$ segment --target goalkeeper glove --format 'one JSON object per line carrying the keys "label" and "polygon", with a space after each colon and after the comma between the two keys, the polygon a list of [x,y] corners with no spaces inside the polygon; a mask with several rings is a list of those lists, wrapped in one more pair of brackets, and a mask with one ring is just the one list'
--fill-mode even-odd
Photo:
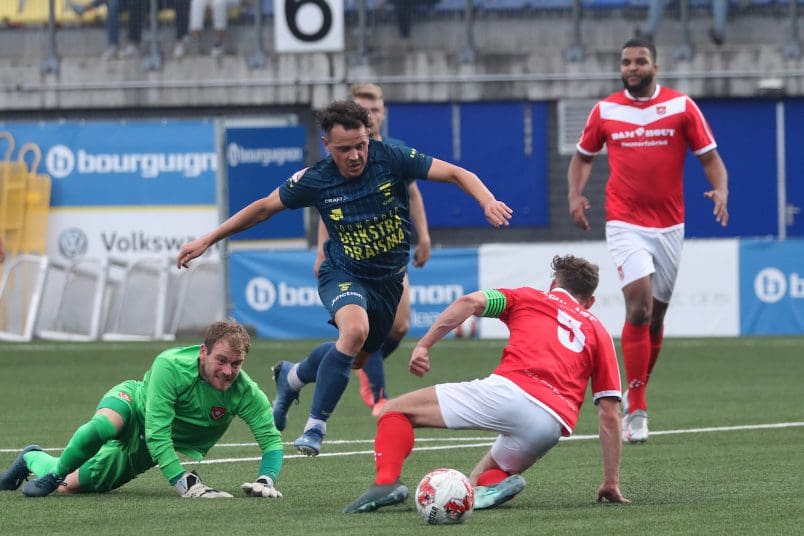
{"label": "goalkeeper glove", "polygon": [[269,476],[260,476],[254,483],[245,483],[241,485],[241,489],[249,496],[253,497],[274,498],[279,498],[284,497],[282,493],[274,487],[274,482]]}
{"label": "goalkeeper glove", "polygon": [[211,488],[203,484],[199,476],[194,471],[184,473],[180,479],[175,485],[176,490],[184,498],[232,498],[231,494]]}

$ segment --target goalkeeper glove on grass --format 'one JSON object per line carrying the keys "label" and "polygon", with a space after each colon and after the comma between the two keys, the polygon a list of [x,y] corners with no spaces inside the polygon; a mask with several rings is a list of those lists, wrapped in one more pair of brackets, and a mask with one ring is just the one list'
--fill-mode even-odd
{"label": "goalkeeper glove on grass", "polygon": [[203,484],[199,476],[194,472],[185,472],[175,486],[176,489],[183,498],[232,498],[231,494],[211,488]]}
{"label": "goalkeeper glove on grass", "polygon": [[274,482],[269,476],[260,476],[254,483],[245,483],[241,485],[241,489],[249,496],[253,497],[274,498],[279,498],[283,497],[282,493],[274,487]]}

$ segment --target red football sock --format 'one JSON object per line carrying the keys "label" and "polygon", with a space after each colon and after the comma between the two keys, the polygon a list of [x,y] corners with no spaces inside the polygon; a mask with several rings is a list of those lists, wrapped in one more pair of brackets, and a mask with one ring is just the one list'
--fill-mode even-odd
{"label": "red football sock", "polygon": [[651,356],[649,366],[647,373],[647,380],[649,380],[650,376],[658,358],[661,350],[663,338],[663,324],[656,334],[650,332]]}
{"label": "red football sock", "polygon": [[378,421],[378,429],[375,438],[375,445],[374,449],[375,455],[376,474],[375,483],[379,485],[391,484],[399,479],[404,461],[413,449],[414,439],[414,433],[412,424],[406,415],[399,412],[386,412]]}
{"label": "red football sock", "polygon": [[502,481],[510,476],[509,473],[497,468],[493,469],[490,469],[484,472],[478,477],[477,484],[479,486],[491,486],[496,484]]}
{"label": "red football sock", "polygon": [[651,357],[651,344],[648,324],[637,326],[626,321],[623,329],[621,343],[629,392],[629,411],[642,410],[647,410],[646,395],[646,385],[648,368]]}

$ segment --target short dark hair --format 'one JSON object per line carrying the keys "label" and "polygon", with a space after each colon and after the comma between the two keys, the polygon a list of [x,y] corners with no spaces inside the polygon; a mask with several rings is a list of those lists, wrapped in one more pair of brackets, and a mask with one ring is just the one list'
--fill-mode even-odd
{"label": "short dark hair", "polygon": [[369,129],[371,128],[371,121],[367,110],[352,100],[333,101],[327,108],[316,113],[316,118],[322,130],[328,135],[332,128],[337,124],[342,125],[344,129],[348,130],[359,129],[362,125]]}
{"label": "short dark hair", "polygon": [[640,37],[635,37],[630,39],[623,45],[622,49],[631,48],[645,48],[649,50],[652,59],[654,63],[656,63],[657,57],[657,50],[655,44],[651,41],[647,39]]}
{"label": "short dark hair", "polygon": [[250,337],[245,327],[233,321],[218,321],[209,326],[205,335],[204,344],[209,352],[211,351],[215,344],[223,339],[227,339],[231,350],[246,355],[250,347]]}
{"label": "short dark hair", "polygon": [[560,256],[556,255],[552,260],[551,265],[557,285],[571,293],[574,297],[580,301],[584,301],[592,297],[599,283],[599,267],[583,258],[577,257],[570,255]]}

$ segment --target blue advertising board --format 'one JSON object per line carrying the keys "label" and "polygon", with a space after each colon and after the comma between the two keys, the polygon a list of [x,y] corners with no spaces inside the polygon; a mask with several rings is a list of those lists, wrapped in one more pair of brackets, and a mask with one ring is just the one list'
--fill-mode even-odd
{"label": "blue advertising board", "polygon": [[[304,167],[304,151],[306,140],[306,129],[300,126],[286,127],[227,127],[225,134],[225,148],[227,172],[228,214],[232,215],[255,200],[266,196],[279,186],[295,172]],[[230,237],[235,241],[292,238],[305,237],[303,210],[286,210],[271,218],[268,223],[256,226]]]}
{"label": "blue advertising board", "polygon": [[773,241],[743,240],[740,244],[740,331],[742,335],[804,335],[804,240]]}
{"label": "blue advertising board", "polygon": [[[259,338],[291,339],[296,338],[337,338],[335,327],[328,324],[329,316],[318,297],[317,283],[313,275],[314,251],[251,251],[231,251],[229,258],[229,283],[233,317],[238,321],[255,327]],[[476,248],[434,249],[431,258],[423,269],[409,268],[411,283],[411,325],[408,337],[418,337],[423,335],[440,312],[460,295],[477,290],[478,280],[478,254]]]}
{"label": "blue advertising board", "polygon": [[53,179],[51,202],[52,207],[87,206],[132,206],[211,205],[216,204],[216,188],[217,156],[214,145],[214,126],[211,121],[182,121],[66,122],[8,123],[1,125],[14,136],[18,148],[28,142],[36,143],[43,152],[39,172],[46,173]]}

